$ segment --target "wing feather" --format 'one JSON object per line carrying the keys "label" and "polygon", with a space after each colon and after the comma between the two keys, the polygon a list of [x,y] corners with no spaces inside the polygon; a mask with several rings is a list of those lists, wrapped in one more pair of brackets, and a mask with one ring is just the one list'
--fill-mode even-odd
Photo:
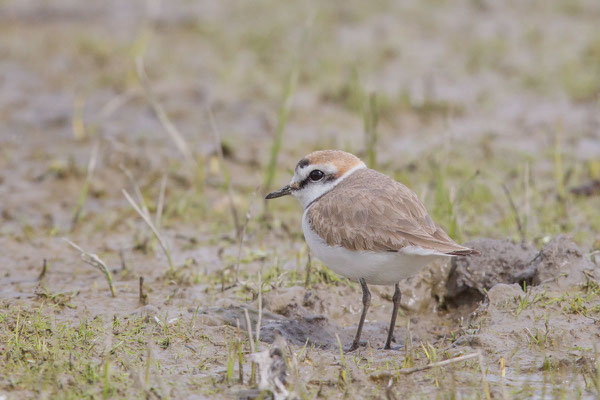
{"label": "wing feather", "polygon": [[307,215],[313,229],[331,246],[341,246],[354,250],[389,251],[398,251],[407,246],[417,246],[447,254],[468,254],[470,249],[457,244],[432,220],[423,204],[409,188],[385,175],[373,170],[365,168],[357,170],[337,185],[335,190],[330,191],[317,200],[310,207]]}

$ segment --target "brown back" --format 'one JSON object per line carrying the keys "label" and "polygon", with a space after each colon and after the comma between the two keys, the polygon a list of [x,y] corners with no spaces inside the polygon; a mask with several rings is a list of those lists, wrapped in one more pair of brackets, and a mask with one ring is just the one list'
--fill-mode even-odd
{"label": "brown back", "polygon": [[385,175],[371,169],[365,168],[356,171],[339,183],[335,188],[318,199],[308,208],[307,217],[313,229],[329,246],[342,246],[352,250],[397,251],[407,246],[418,246],[447,254],[465,255],[470,254],[471,250],[456,243],[440,228],[433,222],[423,204],[409,188]]}

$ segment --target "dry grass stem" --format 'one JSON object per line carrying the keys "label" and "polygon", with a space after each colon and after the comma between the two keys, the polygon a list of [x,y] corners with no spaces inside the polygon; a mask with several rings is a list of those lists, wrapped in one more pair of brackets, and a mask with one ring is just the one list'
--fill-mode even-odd
{"label": "dry grass stem", "polygon": [[307,289],[311,287],[311,283],[312,263],[311,254],[309,249],[307,247],[307,260],[305,269],[306,273],[305,282],[305,288],[307,288]]}
{"label": "dry grass stem", "polygon": [[120,257],[122,271],[128,271],[128,267],[125,259],[125,255],[123,249],[120,249],[119,252],[119,259]]}
{"label": "dry grass stem", "polygon": [[116,292],[113,283],[112,276],[109,269],[103,261],[95,254],[87,252],[73,242],[67,238],[62,239],[79,252],[82,260],[86,263],[103,272],[107,280],[112,297],[116,297]]}
{"label": "dry grass stem", "polygon": [[297,64],[293,69],[290,75],[285,88],[283,102],[278,114],[278,123],[271,147],[270,157],[263,188],[268,191],[272,186],[276,173],[277,161],[281,146],[284,133],[292,106],[292,102],[299,76],[299,70]]}
{"label": "dry grass stem", "polygon": [[[250,350],[251,354],[255,353],[255,344],[253,339],[252,330],[251,320],[250,320],[248,311],[245,307],[244,309],[244,313],[246,324],[249,342]],[[256,363],[252,362],[251,374],[249,383],[252,384],[255,382],[256,367]]]}
{"label": "dry grass stem", "polygon": [[506,382],[505,378],[506,374],[506,366],[504,357],[502,356],[499,361],[500,367],[500,373],[501,385],[502,397],[504,400],[508,400],[509,399],[508,394],[506,390]]}
{"label": "dry grass stem", "polygon": [[165,195],[167,183],[167,175],[166,173],[162,176],[157,206],[155,220],[155,224],[158,230],[161,227],[163,211],[164,207]]}
{"label": "dry grass stem", "polygon": [[101,107],[100,111],[97,118],[101,122],[106,120],[110,117],[119,109],[123,106],[130,101],[143,93],[143,91],[139,88],[131,88],[125,92],[117,95],[113,97]]}
{"label": "dry grass stem", "polygon": [[245,307],[244,309],[244,313],[246,324],[251,354],[255,352],[255,348],[252,331],[252,326],[248,311]]}
{"label": "dry grass stem", "polygon": [[243,358],[241,344],[241,336],[240,323],[239,319],[236,319],[236,338],[238,349],[238,376],[239,384],[243,384],[244,380],[243,379]]}
{"label": "dry grass stem", "polygon": [[518,231],[522,242],[526,242],[526,236],[516,204],[514,202],[510,191],[506,185],[502,184],[503,190],[508,200],[514,216],[515,221],[517,225]]}
{"label": "dry grass stem", "polygon": [[120,164],[119,167],[127,177],[130,183],[133,188],[135,195],[140,205],[140,209],[144,212],[145,215],[149,217],[150,213],[143,195],[139,186],[133,175],[127,168]]}
{"label": "dry grass stem", "polygon": [[480,368],[482,376],[482,383],[485,396],[486,400],[491,400],[491,396],[486,376],[486,368],[484,359],[481,353],[482,352],[477,352]]}
{"label": "dry grass stem", "polygon": [[161,247],[167,258],[170,270],[174,270],[174,266],[173,264],[170,250],[163,239],[151,220],[150,217],[143,212],[131,197],[128,192],[124,189],[122,189],[122,193],[134,209],[141,217],[147,225],[148,225],[158,241]]}
{"label": "dry grass stem", "polygon": [[363,117],[365,137],[367,158],[367,165],[371,168],[375,168],[376,164],[376,160],[377,152],[376,154],[377,138],[377,128],[379,120],[379,113],[377,101],[377,93],[370,93],[366,99],[363,108]]}
{"label": "dry grass stem", "polygon": [[76,207],[73,213],[73,216],[71,222],[71,230],[73,230],[78,221],[86,199],[88,194],[89,188],[97,162],[99,144],[95,143],[92,149],[89,161],[87,167],[86,172],[86,176],[83,184],[82,189],[79,195]]}
{"label": "dry grass stem", "polygon": [[464,361],[475,358],[480,357],[480,353],[473,353],[461,356],[446,360],[438,362],[431,363],[423,366],[409,368],[405,368],[398,370],[398,373],[403,374],[410,374],[421,371],[433,368],[447,365],[458,362]]}
{"label": "dry grass stem", "polygon": [[72,127],[73,135],[76,140],[83,140],[86,136],[85,124],[84,122],[83,115],[85,103],[85,98],[78,94],[73,101],[73,114],[71,122]]}
{"label": "dry grass stem", "polygon": [[262,321],[262,278],[260,270],[258,273],[258,316],[256,330],[256,341],[258,345],[260,338],[260,332]]}
{"label": "dry grass stem", "polygon": [[236,263],[235,268],[235,283],[237,283],[239,278],[239,270],[241,262],[243,244],[247,227],[252,216],[253,212],[254,205],[258,189],[253,192],[251,203],[248,210],[246,214],[244,224],[242,225],[241,232],[238,238],[238,251]]}
{"label": "dry grass stem", "polygon": [[183,154],[187,161],[196,164],[189,147],[183,136],[169,118],[163,108],[156,99],[152,90],[149,79],[146,73],[144,63],[143,57],[137,56],[135,60],[137,76],[144,90],[145,94],[161,124],[174,143],[178,150]]}
{"label": "dry grass stem", "polygon": [[236,231],[236,237],[239,238],[242,232],[242,228],[239,223],[238,212],[235,206],[233,192],[229,172],[225,163],[222,145],[222,138],[211,109],[208,107],[208,114],[215,142],[215,144],[220,166],[220,171],[222,169],[227,189],[227,193],[233,220]]}

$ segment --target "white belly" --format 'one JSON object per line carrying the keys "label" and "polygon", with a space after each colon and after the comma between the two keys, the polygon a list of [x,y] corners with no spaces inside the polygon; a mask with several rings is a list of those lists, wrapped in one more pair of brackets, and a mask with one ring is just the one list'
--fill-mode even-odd
{"label": "white belly", "polygon": [[314,255],[328,267],[338,274],[356,281],[363,277],[368,284],[383,285],[391,285],[414,275],[436,258],[447,256],[430,250],[413,246],[394,252],[353,251],[339,246],[332,247],[326,244],[323,239],[313,231],[304,211],[302,222],[303,231],[307,244]]}

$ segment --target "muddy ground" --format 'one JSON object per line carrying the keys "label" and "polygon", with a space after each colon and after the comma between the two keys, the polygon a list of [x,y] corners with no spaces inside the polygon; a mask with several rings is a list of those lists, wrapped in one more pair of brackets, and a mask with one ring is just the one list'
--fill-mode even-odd
{"label": "muddy ground", "polygon": [[[260,393],[251,379],[251,360],[244,308],[255,330],[262,309],[257,351],[277,348],[287,364],[287,389],[300,398],[598,398],[600,383],[596,345],[600,340],[600,288],[598,283],[600,148],[600,4],[593,0],[570,0],[517,2],[463,1],[350,2],[108,1],[95,4],[73,1],[2,0],[0,6],[0,398],[254,398]],[[360,350],[347,354],[340,353],[351,341],[360,313],[360,286],[338,277],[309,255],[300,228],[301,209],[291,198],[264,204],[263,194],[288,181],[296,161],[309,151],[336,147],[355,152],[380,170],[407,184],[423,199],[435,220],[454,238],[480,249],[481,256],[434,265],[403,284],[402,308],[396,324],[396,350],[382,351],[391,310],[391,288],[375,287]],[[63,238],[100,257],[112,272],[114,298],[102,272],[87,263]],[[406,369],[479,352],[481,356],[409,374]],[[160,241],[124,196],[124,188],[156,228]],[[376,133],[364,127],[377,116]]]}

